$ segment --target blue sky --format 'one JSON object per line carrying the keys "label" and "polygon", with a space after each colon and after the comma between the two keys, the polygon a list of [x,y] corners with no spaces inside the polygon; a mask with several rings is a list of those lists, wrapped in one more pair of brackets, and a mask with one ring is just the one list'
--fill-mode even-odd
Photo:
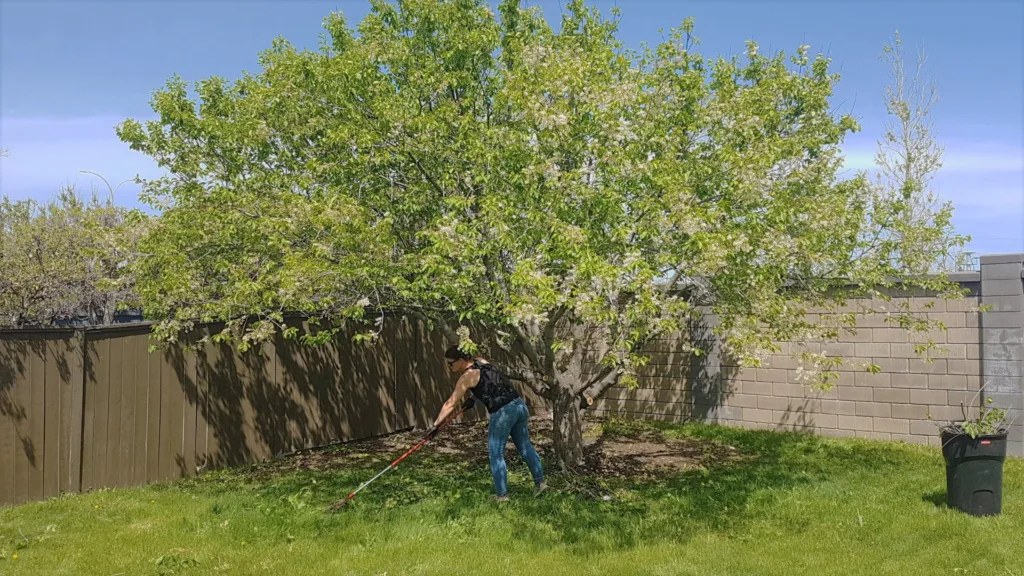
{"label": "blue sky", "polygon": [[[80,170],[98,172],[112,182],[160,174],[149,159],[131,151],[116,138],[112,126],[127,117],[150,117],[149,95],[175,73],[190,82],[212,75],[237,78],[242,70],[257,70],[257,53],[281,35],[300,47],[316,48],[322,18],[333,10],[342,10],[354,25],[370,7],[365,0],[304,1],[182,0],[122,0],[110,1],[4,0],[0,2],[0,145],[12,153],[0,161],[0,193],[16,198],[50,198],[62,184],[75,183],[83,190],[100,183]],[[756,40],[763,48],[792,50],[804,43],[832,57],[841,76],[834,103],[859,119],[864,131],[849,138],[845,147],[850,168],[870,168],[884,116],[882,94],[889,72],[876,56],[895,30],[900,30],[909,55],[922,46],[929,55],[928,68],[938,83],[940,99],[933,113],[938,138],[946,149],[945,165],[933,184],[942,197],[954,201],[958,231],[974,236],[970,248],[981,254],[1024,251],[1024,3],[1009,1],[862,2],[838,0],[788,2],[676,1],[622,0],[622,36],[630,45],[659,41],[658,29],[679,25],[686,16],[694,16],[702,53],[708,56],[743,52],[745,40]],[[118,189],[118,202],[137,206],[137,188],[130,184]],[[529,1],[556,15],[559,2]],[[613,2],[597,2],[605,9]]]}

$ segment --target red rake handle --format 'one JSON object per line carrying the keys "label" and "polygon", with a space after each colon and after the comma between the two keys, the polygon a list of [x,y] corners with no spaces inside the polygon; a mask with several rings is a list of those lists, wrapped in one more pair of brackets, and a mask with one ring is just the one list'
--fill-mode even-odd
{"label": "red rake handle", "polygon": [[[356,494],[390,470],[394,469],[405,459],[430,441],[431,438],[425,437],[416,444],[387,467],[363,484],[351,493],[342,501],[334,505],[333,509],[338,509],[346,504],[355,497]],[[466,408],[464,408],[459,411],[445,420],[438,428],[438,431],[443,428],[449,423],[465,412]]]}

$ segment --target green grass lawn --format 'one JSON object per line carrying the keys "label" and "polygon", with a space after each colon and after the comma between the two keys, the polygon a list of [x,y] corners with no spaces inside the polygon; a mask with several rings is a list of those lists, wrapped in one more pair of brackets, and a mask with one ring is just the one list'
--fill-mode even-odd
{"label": "green grass lawn", "polygon": [[635,454],[615,453],[584,477],[551,476],[552,492],[538,501],[530,497],[531,486],[523,463],[510,459],[513,502],[489,503],[490,480],[479,427],[465,427],[459,442],[470,442],[466,452],[438,447],[423,451],[361,493],[351,508],[330,515],[324,509],[395,457],[396,446],[348,445],[241,470],[213,472],[193,480],[138,489],[110,490],[0,510],[0,575],[325,574],[525,574],[820,574],[1024,575],[1024,460],[1009,460],[1006,465],[1003,516],[977,519],[946,508],[943,463],[938,449],[862,440],[834,440],[798,434],[761,432],[701,425],[663,426],[610,423],[596,429],[597,449],[605,442],[658,448],[686,465],[672,472],[644,473]]}

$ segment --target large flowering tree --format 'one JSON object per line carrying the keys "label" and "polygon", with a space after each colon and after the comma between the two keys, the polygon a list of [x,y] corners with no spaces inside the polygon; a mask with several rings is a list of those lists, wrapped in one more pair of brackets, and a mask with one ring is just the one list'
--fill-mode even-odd
{"label": "large flowering tree", "polygon": [[[920,277],[949,247],[950,241],[908,245],[900,238],[948,239],[949,213],[945,209],[904,219],[906,200],[857,177],[839,181],[840,142],[857,124],[832,111],[829,60],[800,47],[794,56],[760,54],[753,43],[743,58],[708,60],[697,53],[690,20],[656,46],[630,52],[617,40],[617,13],[608,19],[578,0],[569,1],[556,31],[538,12],[504,0],[495,15],[483,0],[376,0],[355,34],[339,13],[325,19],[326,36],[319,51],[298,51],[282,40],[261,56],[262,70],[231,83],[212,77],[196,84],[197,101],[177,77],[153,96],[154,122],[125,121],[117,130],[122,139],[166,168],[168,177],[145,183],[146,196],[163,214],[144,243],[138,285],[148,313],[165,319],[158,333],[169,338],[196,320],[227,320],[226,336],[248,345],[286,329],[284,314],[294,311],[329,319],[362,317],[368,307],[399,311],[430,320],[469,349],[482,341],[481,335],[456,326],[484,326],[506,350],[505,368],[547,400],[554,414],[556,457],[568,468],[582,461],[581,407],[616,383],[631,385],[649,338],[682,330],[704,304],[720,317],[717,328],[729,352],[752,364],[778,340],[835,336],[840,327],[806,322],[807,306],[838,306],[847,297],[899,277],[937,289],[948,287],[938,279]],[[908,313],[905,325],[927,329]],[[583,370],[591,354],[600,368]]]}

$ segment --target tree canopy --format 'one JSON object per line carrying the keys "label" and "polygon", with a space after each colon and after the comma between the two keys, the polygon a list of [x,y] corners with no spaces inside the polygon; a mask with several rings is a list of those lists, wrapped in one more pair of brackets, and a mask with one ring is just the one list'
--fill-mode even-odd
{"label": "tree canopy", "polygon": [[92,324],[111,324],[116,312],[138,305],[131,266],[137,255],[135,247],[147,218],[140,212],[115,206],[111,198],[102,201],[95,193],[85,199],[78,196],[73,187],[66,187],[52,200],[42,203],[32,200],[12,201],[5,195],[0,202],[0,327],[50,326],[63,321],[85,321]]}
{"label": "tree canopy", "polygon": [[[371,13],[352,31],[342,14],[330,14],[319,50],[300,51],[281,39],[260,56],[261,70],[232,82],[212,76],[189,87],[177,76],[153,96],[156,121],[127,120],[117,128],[122,141],[155,159],[169,176],[145,183],[145,198],[163,213],[143,241],[138,283],[147,313],[163,319],[159,332],[168,339],[196,321],[227,321],[223,336],[248,345],[284,330],[289,311],[326,319],[361,318],[371,309],[398,311],[432,320],[471,350],[481,335],[449,329],[472,320],[488,327],[513,354],[508,369],[550,401],[556,416],[556,447],[564,462],[578,461],[578,398],[633,379],[649,338],[680,330],[703,310],[717,314],[719,333],[728,352],[753,364],[778,341],[834,337],[841,327],[807,321],[808,306],[836,308],[852,295],[872,293],[894,281],[941,291],[953,288],[942,277],[924,275],[961,240],[951,232],[949,207],[909,211],[906,195],[856,175],[843,179],[840,143],[859,126],[852,117],[836,113],[830,100],[837,78],[827,58],[800,45],[793,54],[763,54],[754,42],[738,58],[706,58],[699,53],[692,19],[666,33],[661,43],[630,51],[618,38],[619,11],[604,16],[580,0],[569,0],[556,29],[535,9],[505,0],[495,14],[483,0],[373,0]],[[585,349],[596,350],[602,369],[585,377],[581,368]],[[924,331],[929,323],[904,309],[901,323]]]}

